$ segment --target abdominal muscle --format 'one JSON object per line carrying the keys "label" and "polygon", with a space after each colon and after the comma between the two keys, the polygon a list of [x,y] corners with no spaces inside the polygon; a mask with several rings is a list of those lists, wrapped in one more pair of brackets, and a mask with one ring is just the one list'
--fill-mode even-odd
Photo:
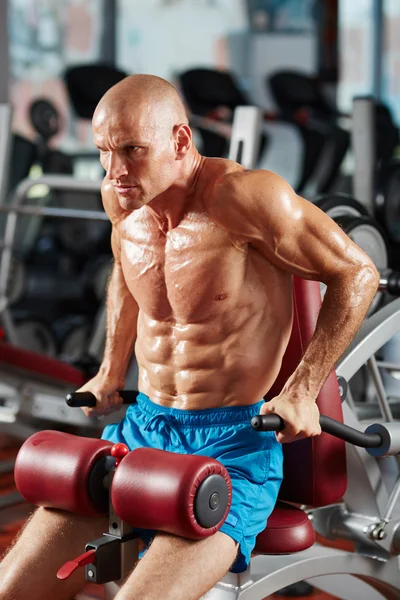
{"label": "abdominal muscle", "polygon": [[232,234],[214,223],[204,209],[202,201],[196,198],[189,203],[179,224],[165,234],[144,208],[136,211],[119,228],[121,243],[121,262],[126,283],[139,308],[135,353],[139,368],[139,390],[156,403],[175,408],[194,410],[217,407],[254,404],[262,398],[276,379],[291,331],[292,319],[292,277],[275,266],[245,240],[234,238]]}
{"label": "abdominal muscle", "polygon": [[151,318],[140,310],[138,320],[138,334],[135,351],[139,367],[139,390],[147,395],[153,402],[174,408],[194,410],[218,407],[251,405],[259,401],[272,385],[278,373],[291,330],[291,297],[281,298],[275,312],[264,294],[260,294],[257,300],[250,303],[238,302],[235,308],[197,323],[179,323],[171,319],[160,321]]}

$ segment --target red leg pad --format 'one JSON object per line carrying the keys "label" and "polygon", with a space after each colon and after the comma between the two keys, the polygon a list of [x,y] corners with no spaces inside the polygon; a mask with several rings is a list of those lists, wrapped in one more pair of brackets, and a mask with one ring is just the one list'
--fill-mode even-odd
{"label": "red leg pad", "polygon": [[112,443],[107,441],[77,436],[71,434],[49,430],[44,430],[33,435],[24,442],[17,456],[14,473],[16,485],[18,490],[26,500],[34,505],[60,509],[87,516],[96,516],[104,514],[104,510],[100,509],[89,490],[89,477],[94,466],[104,457],[110,455]]}
{"label": "red leg pad", "polygon": [[156,449],[142,448],[132,451],[122,460],[115,472],[111,488],[111,498],[113,507],[120,518],[134,527],[166,531],[184,537],[198,539],[212,535],[221,527],[227,516],[230,508],[232,491],[230,477],[224,466],[216,460],[205,456],[177,454]]}

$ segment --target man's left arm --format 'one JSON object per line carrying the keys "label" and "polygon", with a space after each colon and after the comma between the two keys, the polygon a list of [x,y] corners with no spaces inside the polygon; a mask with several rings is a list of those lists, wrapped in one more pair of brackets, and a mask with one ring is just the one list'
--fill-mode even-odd
{"label": "man's left arm", "polygon": [[[261,414],[278,413],[285,422],[285,429],[276,436],[279,442],[289,442],[320,433],[319,414],[315,401],[323,384],[361,325],[379,284],[379,274],[368,255],[355,244],[350,239],[333,220],[311,203],[297,196],[291,187],[280,177],[267,171],[250,171],[252,172],[231,175],[219,187],[217,199],[211,212],[231,230],[249,241],[266,259],[277,267],[300,277],[325,283],[327,287],[314,334],[297,368],[288,380],[280,394],[262,407]],[[225,203],[224,198],[229,198],[229,206]]]}

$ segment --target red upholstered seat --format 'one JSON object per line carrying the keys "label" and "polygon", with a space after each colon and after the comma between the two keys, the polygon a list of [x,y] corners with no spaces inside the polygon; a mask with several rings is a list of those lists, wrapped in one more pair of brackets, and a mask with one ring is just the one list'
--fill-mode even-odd
{"label": "red upholstered seat", "polygon": [[[324,433],[319,436],[284,445],[284,477],[279,496],[280,500],[312,507],[324,506],[341,500],[347,488],[345,443],[330,435]],[[266,399],[270,399],[278,395],[285,383],[299,363],[314,332],[321,303],[319,283],[293,277],[293,323],[291,337],[283,359],[281,369],[276,381],[268,393]],[[315,536],[311,522],[304,511],[279,501],[268,520],[266,529],[257,538],[256,552],[271,554],[290,553],[306,549],[314,543]],[[321,414],[326,415],[343,422],[342,406],[336,374],[332,372],[320,392],[317,403]]]}
{"label": "red upholstered seat", "polygon": [[315,533],[311,522],[306,513],[302,510],[296,507],[286,503],[278,501],[278,502],[268,520],[268,525],[266,529],[257,536],[255,550],[256,553],[274,554],[283,554],[301,551],[306,549],[313,545],[315,538]]}
{"label": "red upholstered seat", "polygon": [[11,345],[7,343],[0,341],[0,367],[2,366],[8,370],[13,369],[29,371],[30,375],[35,378],[43,376],[57,382],[77,387],[83,386],[87,378],[80,370],[60,361],[17,347]]}

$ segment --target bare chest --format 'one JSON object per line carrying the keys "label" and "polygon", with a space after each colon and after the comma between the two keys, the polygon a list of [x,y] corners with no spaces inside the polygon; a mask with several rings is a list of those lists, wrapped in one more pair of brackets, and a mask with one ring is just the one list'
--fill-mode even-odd
{"label": "bare chest", "polygon": [[185,220],[176,228],[165,234],[158,229],[145,227],[138,224],[130,230],[129,235],[122,236],[122,266],[127,285],[142,310],[151,318],[158,320],[173,318],[181,322],[192,322],[201,321],[235,306],[243,283],[245,272],[245,251],[235,247],[228,234],[205,217]]}

